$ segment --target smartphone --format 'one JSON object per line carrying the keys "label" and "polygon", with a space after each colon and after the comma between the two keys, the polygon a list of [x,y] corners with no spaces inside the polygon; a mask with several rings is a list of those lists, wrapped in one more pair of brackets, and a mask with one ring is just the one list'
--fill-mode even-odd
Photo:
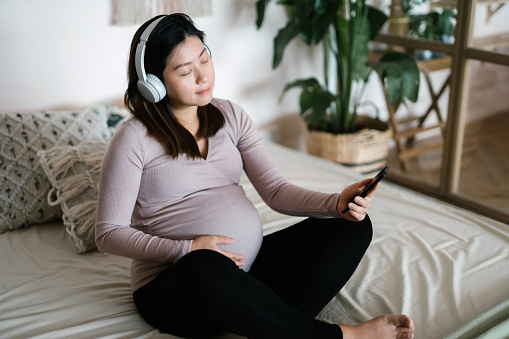
{"label": "smartphone", "polygon": [[347,207],[340,213],[342,214],[346,213],[349,209],[348,204],[352,202],[354,202],[355,197],[359,196],[364,198],[375,186],[378,183],[386,176],[390,168],[391,167],[387,165],[375,176],[370,184],[366,187],[364,189],[361,193],[355,196],[347,203]]}

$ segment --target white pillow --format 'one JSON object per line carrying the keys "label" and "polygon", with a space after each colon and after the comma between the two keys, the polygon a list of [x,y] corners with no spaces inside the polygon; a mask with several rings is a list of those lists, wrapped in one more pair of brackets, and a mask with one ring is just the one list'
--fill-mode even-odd
{"label": "white pillow", "polygon": [[65,111],[22,113],[0,113],[0,233],[34,224],[56,219],[61,216],[61,209],[57,206],[50,207],[46,199],[51,186],[37,158],[36,153],[41,150],[46,150],[59,145],[75,145],[84,140],[91,139],[105,139],[111,137],[106,121],[110,106],[105,105],[74,112]]}
{"label": "white pillow", "polygon": [[58,146],[46,151],[38,151],[39,160],[53,188],[48,192],[48,202],[54,206],[60,205],[63,213],[62,218],[68,232],[74,242],[78,253],[84,253],[96,249],[95,240],[95,222],[99,179],[102,162],[109,140],[101,140],[97,141],[87,141],[75,146]]}

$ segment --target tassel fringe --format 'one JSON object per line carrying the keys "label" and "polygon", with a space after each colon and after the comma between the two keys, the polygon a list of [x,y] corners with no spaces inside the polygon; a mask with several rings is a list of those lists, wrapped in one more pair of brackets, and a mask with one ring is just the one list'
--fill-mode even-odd
{"label": "tassel fringe", "polygon": [[[71,235],[74,233],[82,237],[93,238],[95,230],[95,219],[96,213],[97,201],[87,201],[88,202],[68,208],[67,213],[64,213],[63,221]],[[80,227],[78,228],[75,226],[80,222],[82,222]]]}
{"label": "tassel fringe", "polygon": [[73,239],[79,253],[87,252],[95,247],[94,237],[98,187],[98,182],[103,159],[109,141],[96,141],[84,142],[76,146],[56,147],[50,150],[38,152],[40,163],[53,187],[47,195],[48,203],[52,206],[60,204],[63,212],[63,221],[67,231]]}

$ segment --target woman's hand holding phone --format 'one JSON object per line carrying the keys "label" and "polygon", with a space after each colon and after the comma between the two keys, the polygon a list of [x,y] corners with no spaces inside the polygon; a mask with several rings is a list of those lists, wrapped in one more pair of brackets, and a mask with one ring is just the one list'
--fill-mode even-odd
{"label": "woman's hand holding phone", "polygon": [[341,193],[337,208],[341,216],[345,219],[352,221],[360,221],[364,219],[371,205],[371,200],[379,184],[376,185],[364,198],[359,196],[363,189],[373,181],[369,178],[347,186]]}
{"label": "woman's hand holding phone", "polygon": [[379,188],[379,183],[386,175],[390,167],[387,166],[379,172],[374,178],[369,178],[353,184],[346,187],[341,194],[338,204],[338,211],[343,218],[353,221],[360,221],[364,219],[368,210],[371,206],[371,200],[375,192]]}

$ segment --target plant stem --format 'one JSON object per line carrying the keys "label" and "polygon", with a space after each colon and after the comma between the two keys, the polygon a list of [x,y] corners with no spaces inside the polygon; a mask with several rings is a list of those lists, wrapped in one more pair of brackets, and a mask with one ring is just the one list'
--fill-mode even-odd
{"label": "plant stem", "polygon": [[[343,105],[342,107],[343,88],[342,86],[344,82],[343,59],[345,53],[343,43],[341,37],[341,33],[339,29],[339,17],[340,13],[336,13],[334,19],[336,24],[333,25],[334,31],[334,37],[336,41],[337,53],[335,56],[336,60],[336,69],[337,75],[336,88],[337,86],[336,95],[337,95],[334,116],[335,114],[335,119],[332,119],[331,124],[332,131],[335,135],[339,132],[343,132],[345,128],[345,121],[344,116],[342,113]],[[341,116],[344,119],[340,119]]]}
{"label": "plant stem", "polygon": [[324,36],[323,45],[323,56],[324,74],[325,89],[329,90],[329,83],[328,79],[329,63],[330,43],[329,41],[330,37],[329,33],[325,33],[327,34]]}

